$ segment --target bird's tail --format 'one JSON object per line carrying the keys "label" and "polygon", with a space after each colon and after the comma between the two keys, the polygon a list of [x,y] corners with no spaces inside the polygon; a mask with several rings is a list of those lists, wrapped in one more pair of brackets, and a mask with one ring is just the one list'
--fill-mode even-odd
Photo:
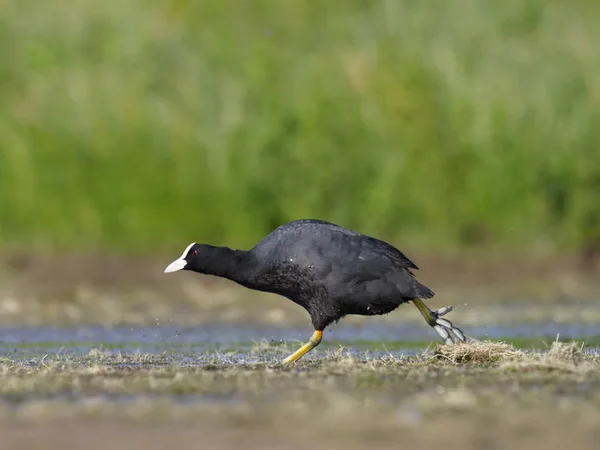
{"label": "bird's tail", "polygon": [[427,299],[431,298],[435,295],[433,291],[424,285],[418,282],[416,282],[415,290],[416,296],[414,297],[422,299]]}

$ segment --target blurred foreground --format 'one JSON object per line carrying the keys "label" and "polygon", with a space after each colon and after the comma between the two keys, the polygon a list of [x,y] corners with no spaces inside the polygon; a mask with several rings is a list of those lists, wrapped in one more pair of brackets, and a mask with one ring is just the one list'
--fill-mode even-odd
{"label": "blurred foreground", "polygon": [[231,363],[227,354],[180,361],[176,355],[111,356],[97,351],[81,358],[66,354],[22,361],[0,360],[3,382],[0,388],[0,430],[8,448],[88,449],[161,448],[290,448],[389,448],[399,444],[413,448],[478,449],[525,447],[531,449],[596,448],[600,407],[599,362],[597,350],[585,351],[577,344],[556,343],[542,352],[520,351],[507,344],[482,342],[456,348],[440,347],[435,355],[359,357],[338,352],[316,359],[311,356],[290,370],[270,366],[275,360],[269,351],[258,351],[253,359],[266,362]]}

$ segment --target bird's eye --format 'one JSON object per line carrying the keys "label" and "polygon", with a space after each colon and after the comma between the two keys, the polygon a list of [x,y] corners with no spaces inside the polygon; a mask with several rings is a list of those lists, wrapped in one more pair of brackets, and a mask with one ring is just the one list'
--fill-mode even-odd
{"label": "bird's eye", "polygon": [[197,249],[196,251],[195,249],[192,253],[192,256],[196,256],[198,253]]}

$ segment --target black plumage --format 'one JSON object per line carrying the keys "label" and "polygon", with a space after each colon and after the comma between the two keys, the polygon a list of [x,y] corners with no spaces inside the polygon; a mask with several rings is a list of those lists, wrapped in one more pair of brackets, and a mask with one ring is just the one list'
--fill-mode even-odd
{"label": "black plumage", "polygon": [[419,309],[428,323],[433,327],[447,343],[465,340],[462,332],[448,321],[439,317],[450,311],[450,306],[434,312],[428,309],[420,299],[432,298],[434,294],[429,288],[417,281],[411,269],[419,268],[398,249],[383,241],[325,221],[308,219],[289,222],[275,229],[249,251],[193,243],[188,246],[180,258],[172,263],[165,271],[186,270],[227,278],[251,289],[282,295],[306,309],[311,319],[316,332],[308,343],[288,358],[286,362],[294,361],[320,343],[323,329],[347,315],[383,315],[395,310],[400,304],[412,301]]}

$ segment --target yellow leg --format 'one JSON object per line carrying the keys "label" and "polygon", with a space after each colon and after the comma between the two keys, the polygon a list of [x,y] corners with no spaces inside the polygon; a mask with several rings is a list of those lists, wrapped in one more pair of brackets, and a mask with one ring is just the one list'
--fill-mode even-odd
{"label": "yellow leg", "polygon": [[420,312],[429,325],[433,326],[437,323],[435,323],[435,318],[431,311],[423,301],[417,298],[415,298],[414,300],[413,298],[413,303],[417,308]]}
{"label": "yellow leg", "polygon": [[296,361],[315,347],[321,343],[323,331],[315,330],[309,341],[300,348],[290,356],[283,360],[283,364],[287,364]]}

